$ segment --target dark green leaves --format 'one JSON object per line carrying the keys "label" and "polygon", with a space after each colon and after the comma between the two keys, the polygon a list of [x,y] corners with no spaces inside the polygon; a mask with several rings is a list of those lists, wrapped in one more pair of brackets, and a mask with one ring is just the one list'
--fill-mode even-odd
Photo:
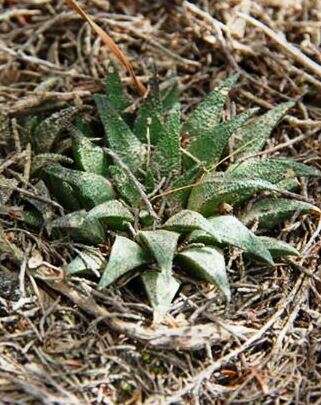
{"label": "dark green leaves", "polygon": [[110,104],[116,111],[121,112],[127,108],[130,104],[130,101],[124,90],[121,81],[119,74],[116,68],[111,64],[108,69],[108,74],[106,78],[106,95],[107,99]]}
{"label": "dark green leaves", "polygon": [[191,143],[188,149],[188,152],[199,161],[203,163],[206,167],[210,167],[218,163],[223,152],[226,147],[231,136],[237,128],[241,127],[258,109],[252,109],[232,118],[228,121],[214,127],[206,132],[203,132],[201,136],[196,137]]}
{"label": "dark green leaves", "polygon": [[228,173],[234,177],[247,178],[257,178],[268,181],[274,184],[276,184],[284,180],[295,176],[310,177],[321,177],[321,171],[311,166],[306,165],[289,158],[267,158],[259,159],[249,159],[239,164],[237,163],[229,168]]}
{"label": "dark green leaves", "polygon": [[282,104],[281,104],[259,117],[254,119],[246,125],[242,127],[237,131],[236,135],[241,141],[237,144],[237,148],[241,152],[237,155],[242,157],[251,155],[261,150],[264,146],[266,141],[270,135],[272,131],[287,112],[290,108],[294,106],[295,102],[287,102]]}
{"label": "dark green leaves", "polygon": [[160,131],[159,136],[155,144],[155,154],[152,161],[155,162],[156,169],[162,176],[167,175],[167,176],[174,173],[179,173],[181,166],[180,136],[181,125],[180,120],[180,105],[176,104],[168,113],[164,123],[160,123]]}
{"label": "dark green leaves", "polygon": [[57,198],[60,198],[62,192],[64,198],[68,198],[67,194],[67,188],[63,185],[66,184],[70,187],[69,191],[73,199],[77,199],[81,207],[88,208],[92,208],[99,204],[100,204],[113,198],[114,194],[113,190],[109,181],[103,177],[99,175],[68,169],[57,165],[46,168],[46,173],[53,181],[51,182],[56,182],[57,190]]}
{"label": "dark green leaves", "polygon": [[73,133],[73,143],[72,143],[74,159],[77,166],[80,170],[87,172],[105,176],[108,171],[108,163],[106,155],[101,147],[93,144],[91,140],[87,137],[81,134],[81,132],[76,129]]}
{"label": "dark green leaves", "polygon": [[220,208],[224,203],[232,205],[243,202],[249,198],[254,194],[258,192],[267,190],[276,191],[278,188],[269,182],[259,179],[235,178],[227,174],[223,175],[216,173],[211,173],[205,175],[200,184],[194,187],[189,198],[188,208],[192,210],[201,212],[205,216],[209,216],[218,212]]}
{"label": "dark green leaves", "polygon": [[215,89],[204,98],[204,99],[189,116],[184,126],[184,131],[189,133],[191,138],[197,138],[201,139],[204,133],[210,132],[214,126],[215,126],[219,123],[224,105],[227,100],[229,92],[232,88],[237,80],[238,76],[234,75],[229,77],[224,81]]}
{"label": "dark green leaves", "polygon": [[94,98],[103,124],[105,129],[106,139],[111,149],[116,152],[126,165],[135,173],[144,162],[145,150],[142,144],[134,134],[119,114],[110,104],[106,96],[100,95],[96,95]]}

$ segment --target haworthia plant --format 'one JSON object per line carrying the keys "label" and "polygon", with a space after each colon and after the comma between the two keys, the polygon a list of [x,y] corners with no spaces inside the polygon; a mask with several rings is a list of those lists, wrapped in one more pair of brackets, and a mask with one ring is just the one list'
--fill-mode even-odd
{"label": "haworthia plant", "polygon": [[[90,254],[87,248],[65,268],[68,274],[86,275],[89,270],[100,277],[99,286],[103,290],[129,272],[140,277],[150,303],[154,310],[155,320],[160,321],[171,308],[171,303],[180,290],[179,272],[194,276],[203,282],[213,284],[229,301],[232,296],[226,271],[225,258],[229,251],[226,247],[236,247],[253,259],[273,266],[273,258],[300,254],[294,247],[268,236],[256,236],[245,224],[257,224],[261,227],[269,227],[298,211],[303,213],[318,209],[311,204],[279,198],[279,192],[296,187],[298,177],[320,177],[320,170],[288,158],[259,158],[250,156],[261,150],[273,129],[292,106],[292,102],[282,104],[259,116],[256,109],[243,112],[225,121],[220,120],[230,91],[236,82],[237,76],[230,77],[218,85],[182,122],[177,87],[161,92],[155,84],[135,115],[127,112],[131,101],[123,90],[117,73],[113,67],[106,81],[106,93],[94,96],[104,133],[93,131],[78,114],[75,127],[72,123],[75,110],[71,108],[34,124],[33,175],[45,182],[52,196],[56,198],[67,212],[61,217],[43,216],[43,223],[53,237],[69,237],[77,242],[108,247],[106,258]],[[64,128],[68,128],[72,143],[67,155],[53,155],[51,148]],[[224,152],[231,136],[235,141],[237,150],[233,153],[237,160],[223,172],[219,164],[224,157]],[[246,211],[246,203],[250,198],[259,197],[261,192],[271,195],[255,203]],[[234,215],[220,215],[227,210],[240,213],[241,220]],[[48,141],[40,138],[45,131],[51,134]],[[189,142],[181,142],[182,137],[189,137]],[[102,138],[106,146],[99,146]]]}

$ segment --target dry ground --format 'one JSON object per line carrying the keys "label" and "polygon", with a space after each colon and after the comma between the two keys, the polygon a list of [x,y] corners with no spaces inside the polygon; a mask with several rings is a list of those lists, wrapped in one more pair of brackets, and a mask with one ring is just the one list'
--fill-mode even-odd
{"label": "dry ground", "polygon": [[[19,195],[30,189],[25,180],[29,152],[19,137],[19,120],[24,114],[57,108],[68,103],[90,103],[91,94],[101,89],[110,56],[91,29],[59,0],[0,0],[0,110],[10,114],[14,134],[12,154],[5,156],[0,142],[0,173],[18,180],[18,188],[0,209],[0,218],[6,237],[25,251],[22,264],[17,265],[10,255],[1,254],[0,266],[7,286],[0,290],[0,402],[6,404],[65,404],[112,403],[133,404],[202,403],[253,403],[304,404],[321,403],[321,273],[319,257],[321,248],[317,217],[296,217],[274,230],[275,235],[293,244],[303,253],[302,258],[290,263],[279,262],[275,268],[255,267],[245,270],[238,252],[233,253],[229,266],[233,292],[233,303],[226,309],[207,285],[200,287],[187,280],[181,293],[176,299],[163,330],[150,328],[151,311],[144,296],[127,284],[111,288],[108,295],[95,292],[96,281],[80,279],[64,280],[60,267],[69,250],[58,243],[51,243],[23,228],[14,216]],[[184,110],[189,109],[224,76],[237,70],[242,75],[226,111],[226,115],[247,106],[261,106],[263,111],[284,100],[295,99],[298,103],[275,133],[266,151],[272,155],[281,152],[321,168],[320,134],[321,126],[321,0],[219,0],[180,1],[88,0],[81,3],[129,56],[140,79],[147,84],[155,69],[166,87],[178,78],[183,95]],[[301,181],[300,193],[320,206],[320,183]],[[11,290],[12,283],[17,285],[16,298]],[[242,336],[237,332],[243,327],[248,328]]]}

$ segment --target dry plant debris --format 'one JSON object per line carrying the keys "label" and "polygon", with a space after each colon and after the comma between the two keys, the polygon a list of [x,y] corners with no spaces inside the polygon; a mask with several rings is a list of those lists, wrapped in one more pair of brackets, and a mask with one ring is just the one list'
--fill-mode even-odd
{"label": "dry plant debris", "polygon": [[[23,228],[20,221],[24,212],[21,198],[31,198],[59,212],[59,205],[49,197],[39,196],[30,180],[30,147],[23,142],[20,121],[26,114],[54,112],[72,103],[77,108],[87,108],[92,94],[102,90],[110,59],[108,52],[90,28],[61,1],[44,0],[3,1],[0,6],[0,111],[10,115],[0,121],[0,175],[11,182],[11,187],[0,187],[1,278],[0,327],[0,382],[1,400],[5,403],[147,403],[210,403],[224,399],[232,403],[253,402],[317,403],[321,397],[320,382],[320,299],[321,289],[320,252],[320,226],[309,216],[293,217],[284,224],[274,227],[273,235],[293,245],[303,254],[302,258],[279,263],[275,269],[254,266],[246,271],[241,255],[235,250],[228,265],[234,299],[227,311],[208,285],[200,287],[189,279],[181,294],[173,303],[165,330],[172,329],[172,335],[156,329],[162,348],[153,349],[118,330],[108,327],[116,319],[144,324],[151,318],[151,308],[126,285],[111,289],[108,296],[97,291],[95,282],[79,278],[65,279],[61,269],[70,254],[69,246],[63,242],[49,242],[40,235]],[[321,1],[205,1],[145,2],[89,0],[81,3],[99,25],[106,30],[128,55],[140,81],[147,86],[155,66],[163,89],[170,88],[176,78],[182,90],[184,113],[190,111],[206,93],[232,72],[239,71],[241,79],[225,109],[225,119],[238,112],[258,105],[265,111],[285,101],[297,100],[296,107],[277,130],[264,153],[268,158],[283,154],[320,168],[320,132],[321,126],[319,65],[321,60],[320,47]],[[300,195],[320,206],[320,181],[300,179]],[[175,350],[177,341],[184,342],[199,342],[203,348],[196,350]],[[213,326],[212,338],[203,343],[203,324]],[[123,77],[123,82],[128,85],[131,78]]]}

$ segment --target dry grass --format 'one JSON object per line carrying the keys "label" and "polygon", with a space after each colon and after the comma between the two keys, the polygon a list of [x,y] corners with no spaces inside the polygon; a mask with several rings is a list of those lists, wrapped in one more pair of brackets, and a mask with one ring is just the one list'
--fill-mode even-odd
{"label": "dry grass", "polygon": [[[22,115],[36,111],[55,110],[68,103],[80,106],[89,102],[91,94],[101,89],[110,56],[90,28],[60,1],[42,0],[5,0],[0,3],[0,110],[9,113],[13,131],[11,152],[7,155],[4,133],[0,131],[0,175],[11,179],[12,193],[6,188],[0,188],[0,218],[6,243],[0,250],[1,281],[0,302],[0,394],[2,403],[86,404],[91,403],[154,404],[181,403],[289,403],[320,403],[321,345],[321,272],[319,259],[321,243],[316,219],[311,217],[295,218],[275,230],[274,234],[296,246],[304,255],[296,262],[279,262],[276,267],[251,267],[245,271],[241,256],[236,251],[230,256],[229,271],[233,289],[233,304],[226,309],[207,285],[200,287],[182,277],[184,286],[161,330],[150,326],[151,312],[144,295],[131,283],[110,288],[108,296],[97,292],[95,280],[65,279],[61,267],[68,256],[77,247],[63,242],[52,242],[23,228],[18,219],[23,206],[21,196],[34,193],[29,178],[30,150],[20,137],[19,120]],[[249,106],[260,106],[264,110],[284,100],[297,99],[297,106],[277,130],[265,153],[276,154],[280,151],[321,168],[320,132],[321,126],[320,91],[321,0],[197,1],[192,4],[180,1],[118,1],[88,0],[83,3],[99,25],[107,31],[129,56],[141,81],[147,85],[155,66],[164,86],[169,86],[177,77],[183,94],[184,110],[189,109],[224,76],[238,69],[242,78],[226,110],[226,116]],[[301,194],[321,205],[321,188],[317,181],[301,182]]]}

